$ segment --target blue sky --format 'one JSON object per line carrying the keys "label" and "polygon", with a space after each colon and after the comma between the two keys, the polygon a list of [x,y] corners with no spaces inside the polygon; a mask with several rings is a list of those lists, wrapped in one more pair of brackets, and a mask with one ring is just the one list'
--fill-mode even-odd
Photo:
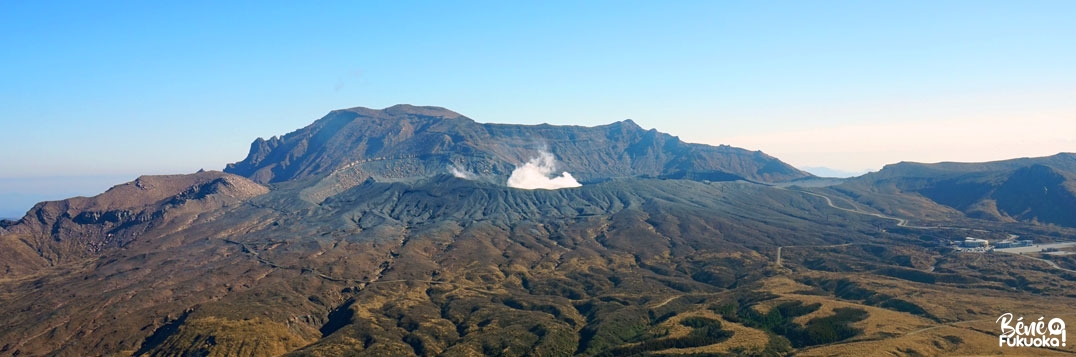
{"label": "blue sky", "polygon": [[1074,1],[875,1],[481,2],[289,2],[3,1],[0,8],[0,202],[0,213],[26,210],[11,195],[62,198],[77,184],[49,186],[40,182],[83,182],[82,194],[92,195],[108,187],[110,178],[219,169],[244,157],[253,138],[284,134],[308,124],[333,109],[361,106],[380,108],[400,103],[444,106],[482,122],[598,125],[627,118],[693,142],[731,145],[764,151],[800,167],[826,167],[848,171],[873,170],[896,161],[980,161],[1076,151],[1076,25]]}

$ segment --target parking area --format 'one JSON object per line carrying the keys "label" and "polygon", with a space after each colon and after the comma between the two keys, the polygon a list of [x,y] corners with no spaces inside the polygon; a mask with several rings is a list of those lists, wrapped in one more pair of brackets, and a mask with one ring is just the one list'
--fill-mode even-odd
{"label": "parking area", "polygon": [[[1043,250],[1052,248],[1057,249],[1062,249],[1076,246],[1076,242],[1066,242],[1062,243],[1038,244],[1026,247],[1002,248],[995,249],[995,252],[1000,252],[1016,254],[1027,253],[1042,253]],[[1067,254],[1067,252],[1051,252],[1056,253]]]}

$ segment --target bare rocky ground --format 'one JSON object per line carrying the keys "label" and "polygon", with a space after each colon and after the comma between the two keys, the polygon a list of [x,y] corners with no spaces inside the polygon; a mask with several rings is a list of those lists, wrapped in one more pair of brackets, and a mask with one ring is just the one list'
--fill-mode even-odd
{"label": "bare rocky ground", "polygon": [[[863,355],[1072,354],[1073,348],[1016,350],[997,346],[1000,314],[1073,318],[1076,276],[1045,262],[1016,255],[956,253],[935,243],[972,234],[1060,241],[1076,236],[1070,227],[1018,221],[1005,207],[1023,207],[1007,200],[1024,186],[1000,184],[975,200],[996,200],[1005,219],[975,216],[912,191],[935,186],[848,186],[804,188],[769,185],[775,176],[804,179],[767,156],[731,148],[696,148],[628,123],[577,131],[556,127],[474,127],[439,108],[397,107],[393,110],[333,112],[321,125],[327,134],[311,129],[254,144],[249,158],[223,172],[141,177],[96,197],[41,203],[18,222],[3,222],[0,237],[0,355],[373,355],[542,355]],[[585,179],[582,187],[551,191],[512,189],[496,180],[522,153],[462,139],[492,133],[509,137],[547,137],[550,151],[564,153],[565,165]],[[587,172],[585,157],[581,137],[633,148],[610,164]],[[348,125],[380,116],[384,139],[378,144]],[[1011,180],[1057,179],[1052,170],[1012,168]],[[447,125],[472,128],[444,143],[423,136]],[[450,162],[472,170],[477,178],[467,181],[442,172]],[[447,155],[413,155],[417,147]],[[1071,257],[1055,257],[1058,265],[1072,267]]]}

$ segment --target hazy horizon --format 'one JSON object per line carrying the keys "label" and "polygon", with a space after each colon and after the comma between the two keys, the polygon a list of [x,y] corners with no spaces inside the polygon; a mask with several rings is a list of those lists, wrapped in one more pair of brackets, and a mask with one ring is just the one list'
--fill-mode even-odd
{"label": "hazy horizon", "polygon": [[[975,1],[874,3],[642,2],[599,2],[577,3],[322,3],[317,5],[257,6],[227,3],[136,3],[18,2],[0,4],[0,43],[6,50],[0,61],[0,113],[7,135],[0,142],[0,178],[124,176],[218,170],[245,157],[252,140],[290,133],[335,109],[409,104],[442,106],[484,123],[597,125],[628,119],[691,142],[760,150],[799,168],[822,168],[844,174],[872,171],[894,162],[991,161],[1076,151],[1076,111],[1071,104],[1076,96],[1076,48],[1063,45],[1076,36],[1075,3],[1058,1],[1008,2]],[[0,194],[25,196],[36,193],[0,181]],[[64,184],[46,193],[55,198]]]}
{"label": "hazy horizon", "polygon": [[[23,177],[0,177],[0,219],[19,219],[35,204],[40,202],[60,200],[78,196],[90,197],[102,193],[113,186],[129,182],[144,174],[121,174],[119,175],[55,176]],[[877,172],[880,168],[849,171],[824,167],[795,167],[819,177],[834,178],[852,178],[871,172]],[[144,175],[188,174],[196,171],[188,172],[168,172],[148,173]],[[222,167],[204,170],[211,170],[222,171]]]}
{"label": "hazy horizon", "polygon": [[79,196],[93,196],[101,193],[112,187],[135,179],[138,175],[124,175],[103,175],[38,177],[8,178],[0,178],[0,218],[15,219],[23,217],[26,212],[38,202],[58,200]]}

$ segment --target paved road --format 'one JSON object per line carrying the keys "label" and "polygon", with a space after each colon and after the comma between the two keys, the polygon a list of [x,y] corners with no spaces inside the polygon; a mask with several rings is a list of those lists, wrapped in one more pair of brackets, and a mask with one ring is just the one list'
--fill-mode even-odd
{"label": "paved road", "polygon": [[[973,231],[989,233],[990,232],[985,230],[946,226],[936,226],[932,227],[924,226],[914,226],[908,225],[908,220],[902,218],[890,216],[878,213],[868,212],[860,210],[853,204],[854,209],[850,209],[834,205],[830,197],[820,194],[801,190],[797,190],[798,192],[822,198],[830,207],[844,211],[897,221],[900,227],[919,229],[968,229]],[[1060,267],[1055,263],[1049,260],[1033,257],[1029,255],[1017,254],[1020,256],[1040,261],[1045,263],[1055,269],[1075,273],[1076,271]],[[1006,249],[995,249],[998,251],[1015,254],[1021,251],[1020,248],[1010,248]],[[1064,247],[1076,245],[1076,242],[1060,243],[1045,245],[1048,246]],[[778,247],[776,263],[779,267],[781,263],[781,247]],[[1043,247],[1035,247],[1031,249],[1036,252]],[[1015,239],[1012,237],[1019,237],[1010,234],[1010,239]]]}
{"label": "paved road", "polygon": [[[1035,257],[1025,254],[1019,252],[1001,251],[1004,253],[1015,254],[1021,257],[1025,257],[1025,258],[1037,260],[1045,263],[1052,267],[1052,268],[1072,273],[1076,273],[1076,270],[1072,270],[1061,267],[1054,262],[1049,260]],[[1063,244],[1071,245],[1076,243],[1058,243]],[[1001,250],[995,249],[996,252]],[[1036,249],[1040,249],[1038,246]]]}
{"label": "paved road", "polygon": [[802,190],[795,190],[797,191],[806,194],[822,198],[826,201],[827,205],[833,208],[844,211],[881,218],[896,221],[899,227],[918,229],[955,229],[966,230],[985,233],[990,233],[990,231],[979,229],[962,227],[946,226],[919,226],[909,225],[909,221],[903,218],[885,215],[879,213],[869,212],[861,210],[852,203],[853,209],[846,208],[835,205],[830,197],[820,194]]}
{"label": "paved road", "polygon": [[908,226],[908,221],[902,218],[890,216],[878,213],[868,212],[860,210],[853,205],[854,210],[834,205],[832,199],[829,197],[824,195],[806,191],[797,191],[802,193],[822,198],[830,207],[844,211],[886,219],[896,221],[898,226],[902,227],[917,228],[933,228],[931,227],[924,227]]}
{"label": "paved road", "polygon": [[[890,216],[878,213],[868,212],[860,210],[854,204],[852,205],[855,209],[846,208],[835,205],[830,197],[820,194],[799,190],[793,190],[798,192],[818,197],[824,199],[828,206],[839,210],[886,219],[896,221],[898,226],[912,228],[932,228],[930,227],[924,227],[908,226],[908,221],[902,218]],[[782,266],[782,261],[781,257],[783,248],[804,247],[812,247],[821,248],[847,246],[854,244],[852,243],[847,243],[843,244],[821,245],[777,246],[776,258],[775,262],[778,267]]]}

